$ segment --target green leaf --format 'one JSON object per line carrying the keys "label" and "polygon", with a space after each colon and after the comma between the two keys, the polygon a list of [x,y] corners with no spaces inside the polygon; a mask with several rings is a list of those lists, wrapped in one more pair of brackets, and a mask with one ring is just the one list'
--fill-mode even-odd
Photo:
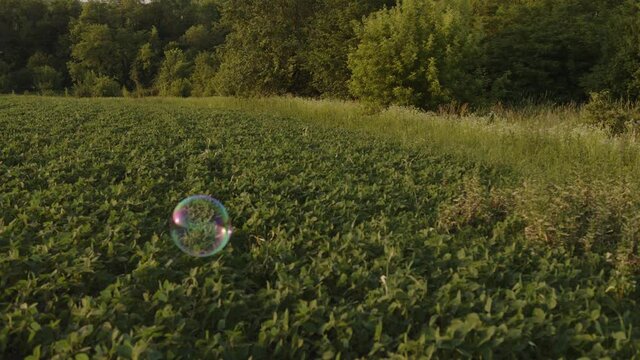
{"label": "green leaf", "polygon": [[620,332],[615,332],[611,335],[613,339],[618,340],[626,340],[627,338],[626,333],[623,331],[618,331]]}

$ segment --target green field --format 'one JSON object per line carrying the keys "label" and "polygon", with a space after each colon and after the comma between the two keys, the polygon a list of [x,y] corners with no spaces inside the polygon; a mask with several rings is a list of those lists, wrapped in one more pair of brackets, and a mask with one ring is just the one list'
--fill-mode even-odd
{"label": "green field", "polygon": [[[638,268],[640,154],[632,138],[609,139],[601,132],[578,126],[579,109],[558,109],[529,114],[530,123],[507,113],[493,122],[481,117],[457,118],[393,109],[372,115],[357,104],[286,99],[81,99],[7,96],[0,99],[0,358],[92,359],[291,358],[566,358],[589,357],[634,358],[640,354]],[[169,217],[174,206],[183,198],[203,192],[222,200],[230,213],[235,232],[227,248],[213,258],[191,258],[177,250],[169,235]]]}

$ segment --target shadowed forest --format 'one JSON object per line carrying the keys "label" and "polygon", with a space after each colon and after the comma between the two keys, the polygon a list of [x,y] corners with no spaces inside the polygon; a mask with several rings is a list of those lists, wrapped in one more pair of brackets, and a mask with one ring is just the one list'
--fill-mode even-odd
{"label": "shadowed forest", "polygon": [[0,92],[11,93],[67,94],[78,96],[200,96],[223,95],[256,96],[285,94],[308,97],[354,98],[376,105],[405,105],[427,110],[481,108],[496,104],[585,102],[593,92],[609,101],[636,99],[640,94],[640,11],[636,1],[604,0],[448,0],[355,0],[243,0],[110,0],[81,2],[77,0],[0,0]]}

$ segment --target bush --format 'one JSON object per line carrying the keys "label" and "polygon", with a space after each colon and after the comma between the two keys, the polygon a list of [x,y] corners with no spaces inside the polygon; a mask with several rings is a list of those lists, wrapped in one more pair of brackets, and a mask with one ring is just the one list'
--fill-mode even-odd
{"label": "bush", "polygon": [[166,88],[164,93],[160,94],[164,96],[169,96],[186,97],[190,96],[192,85],[191,87],[191,82],[187,79],[178,79],[173,81],[168,88]]}
{"label": "bush", "polygon": [[513,212],[525,222],[524,234],[527,240],[553,246],[561,246],[572,252],[604,254],[609,253],[617,269],[640,271],[640,259],[638,251],[638,233],[637,198],[631,190],[629,184],[619,181],[609,181],[605,182],[593,181],[588,182],[580,180],[570,184],[544,186],[526,185],[520,190],[514,193],[515,205]]}
{"label": "bush", "polygon": [[92,88],[92,96],[97,97],[116,97],[121,95],[121,87],[119,83],[111,77],[105,76],[98,76],[95,81]]}
{"label": "bush", "polygon": [[73,94],[77,97],[90,97],[92,96],[92,92],[91,85],[85,82],[79,82],[81,83],[76,83],[73,87]]}
{"label": "bush", "polygon": [[640,47],[636,44],[640,43],[640,16],[637,1],[620,1],[618,6],[613,7],[606,18],[606,22],[599,31],[599,36],[603,41],[602,53],[599,57],[599,62],[583,80],[583,85],[586,89],[596,91],[607,89],[615,98],[634,99],[640,98]]}
{"label": "bush", "polygon": [[503,219],[506,215],[509,207],[509,198],[500,193],[494,189],[490,189],[482,184],[478,176],[471,176],[463,179],[461,189],[461,195],[448,202],[444,203],[439,209],[436,225],[439,230],[447,232],[459,231],[468,226],[478,228],[485,227],[490,228],[492,224]]}
{"label": "bush", "polygon": [[32,88],[32,75],[31,71],[27,68],[20,68],[7,74],[6,81],[10,90],[17,93],[26,91]]}
{"label": "bush", "polygon": [[257,96],[268,95],[280,95],[288,93],[303,94],[308,93],[309,74],[305,71],[301,52],[305,37],[305,25],[314,13],[316,1],[308,0],[281,0],[276,7],[271,0],[234,1],[233,11],[223,11],[223,21],[232,31],[227,36],[223,45],[219,48],[221,62],[214,81],[217,92],[223,95]]}
{"label": "bush", "polygon": [[639,199],[630,189],[629,184],[622,181],[578,181],[568,184],[543,186],[536,183],[527,183],[512,189],[505,188],[497,190],[483,184],[478,175],[465,177],[461,182],[460,195],[442,204],[437,212],[436,229],[449,233],[463,232],[470,229],[488,236],[501,228],[508,229],[508,235],[522,234],[527,241],[534,244],[540,244],[550,248],[561,248],[572,253],[581,254],[594,254],[605,257],[620,274],[634,274],[640,272],[640,253],[638,249],[640,216],[636,214]]}
{"label": "bush", "polygon": [[160,96],[180,96],[185,97],[190,95],[191,89],[191,83],[188,79],[191,72],[191,65],[187,60],[182,50],[178,49],[173,49],[165,51],[165,57],[156,80],[155,86]]}
{"label": "bush", "polygon": [[612,136],[619,135],[630,130],[635,130],[640,119],[640,110],[636,104],[627,103],[613,99],[608,91],[592,92],[589,101],[584,107],[586,119],[589,124],[594,125],[605,130]]}
{"label": "bush", "polygon": [[431,0],[404,0],[394,7],[374,13],[366,19],[362,28],[358,31],[359,47],[349,55],[349,66],[353,74],[350,84],[351,93],[365,101],[386,105],[408,105],[426,109],[435,110],[441,105],[453,102],[474,104],[482,102],[482,93],[486,83],[483,71],[482,31],[475,23],[473,9],[464,1],[442,2]]}
{"label": "bush", "polygon": [[51,93],[55,90],[59,89],[62,83],[62,76],[59,72],[49,65],[39,66],[32,69],[33,81],[34,86],[37,91],[43,94]]}
{"label": "bush", "polygon": [[334,0],[322,0],[310,23],[306,45],[302,54],[304,61],[303,67],[310,75],[310,84],[314,90],[326,97],[349,98],[348,82],[351,76],[347,63],[349,52],[358,44],[354,26],[354,22],[360,22],[363,17],[388,5],[392,5],[395,1],[383,0],[358,0],[354,1]]}
{"label": "bush", "polygon": [[1,60],[0,61],[0,92],[5,92],[8,90],[9,84],[8,73],[9,75],[9,64]]}
{"label": "bush", "polygon": [[214,55],[206,52],[202,52],[196,56],[194,63],[194,70],[191,76],[190,80],[192,87],[191,96],[210,96],[215,94],[215,91],[213,83],[213,79],[215,75],[215,72],[219,65]]}
{"label": "bush", "polygon": [[113,78],[103,75],[96,75],[92,72],[88,72],[84,74],[82,81],[77,82],[74,86],[74,94],[78,97],[117,97],[122,95],[121,85]]}

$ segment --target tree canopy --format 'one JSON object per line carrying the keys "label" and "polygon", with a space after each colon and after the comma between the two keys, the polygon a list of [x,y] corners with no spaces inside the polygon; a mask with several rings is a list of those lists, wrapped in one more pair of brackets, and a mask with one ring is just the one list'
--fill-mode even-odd
{"label": "tree canopy", "polygon": [[0,0],[0,92],[60,93],[66,89],[79,96],[154,95],[197,96],[222,95],[255,96],[286,94],[318,97],[355,98],[381,105],[409,105],[428,110],[451,104],[480,106],[496,102],[513,103],[535,100],[562,102],[586,100],[590,92],[606,90],[619,99],[636,100],[640,95],[640,5],[634,0],[363,0],[346,1],[330,0],[100,0]]}

